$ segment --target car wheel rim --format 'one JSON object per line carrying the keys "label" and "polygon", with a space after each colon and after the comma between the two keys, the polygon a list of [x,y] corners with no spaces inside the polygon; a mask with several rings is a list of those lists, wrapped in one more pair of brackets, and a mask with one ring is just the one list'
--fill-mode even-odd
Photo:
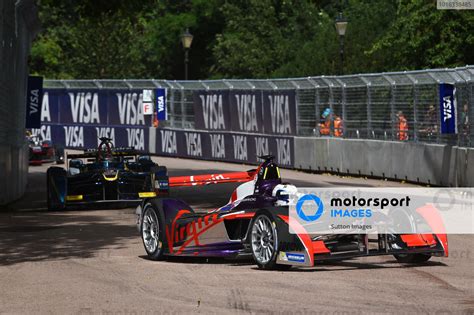
{"label": "car wheel rim", "polygon": [[143,240],[145,247],[149,253],[154,253],[159,247],[159,226],[158,219],[154,211],[150,208],[146,210],[143,218],[142,227],[142,234]]}
{"label": "car wheel rim", "polygon": [[275,230],[271,221],[267,216],[259,216],[256,220],[252,228],[252,248],[256,261],[261,264],[265,264],[269,262],[272,258],[276,247],[276,235]]}

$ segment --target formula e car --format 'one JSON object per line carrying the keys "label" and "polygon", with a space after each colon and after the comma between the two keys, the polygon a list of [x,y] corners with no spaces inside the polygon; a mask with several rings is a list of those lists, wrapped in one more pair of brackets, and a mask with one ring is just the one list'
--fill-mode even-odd
{"label": "formula e car", "polygon": [[47,140],[43,141],[42,142],[38,136],[31,135],[26,138],[29,144],[29,165],[40,165],[46,162],[55,162],[58,164],[64,164],[64,148],[52,144],[52,142]]}
{"label": "formula e car", "polygon": [[47,172],[47,196],[48,210],[59,210],[73,206],[103,202],[140,202],[142,198],[167,195],[169,187],[166,167],[160,166],[153,162],[149,156],[130,148],[114,148],[109,138],[100,138],[101,142],[97,149],[86,151],[82,154],[75,154],[67,155],[68,166],[67,170],[59,167],[50,167]]}
{"label": "formula e car", "polygon": [[[243,172],[181,177],[170,177],[170,186],[182,186],[201,185],[228,182],[243,182],[232,194],[228,204],[215,210],[205,213],[198,213],[182,200],[167,198],[145,198],[136,210],[138,227],[147,256],[153,260],[160,260],[170,256],[234,257],[252,256],[260,269],[287,269],[293,266],[313,266],[318,261],[333,259],[347,259],[355,257],[379,255],[394,255],[397,260],[404,263],[419,263],[429,260],[432,255],[447,256],[449,251],[446,234],[415,234],[405,235],[383,234],[369,235],[351,234],[311,235],[301,226],[292,225],[289,219],[289,194],[296,192],[296,186],[282,183],[279,169],[271,156],[265,156],[262,164],[255,170]],[[290,234],[290,228],[297,232]]]}

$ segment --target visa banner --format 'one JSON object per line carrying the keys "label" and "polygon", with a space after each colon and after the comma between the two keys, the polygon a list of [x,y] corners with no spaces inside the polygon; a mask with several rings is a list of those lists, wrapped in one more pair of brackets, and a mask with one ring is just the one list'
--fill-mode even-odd
{"label": "visa banner", "polygon": [[26,110],[26,122],[25,127],[29,129],[30,128],[41,128],[41,109],[43,94],[43,77],[35,76],[29,76],[28,79],[27,89]]}
{"label": "visa banner", "polygon": [[188,158],[195,158],[207,160],[217,160],[251,164],[258,164],[262,161],[257,156],[268,155],[274,155],[278,164],[284,167],[294,167],[294,138],[290,136],[268,135],[259,135],[247,133],[223,132],[216,132],[160,128],[152,132],[156,132],[155,141],[156,152],[158,155]]}
{"label": "visa banner", "polygon": [[229,90],[199,90],[193,92],[193,104],[195,127],[196,129],[205,130],[215,130],[226,131],[231,130],[231,117],[229,106]]}
{"label": "visa banner", "polygon": [[165,120],[167,120],[167,116],[166,97],[166,89],[162,88],[155,90],[156,104],[157,119],[160,121]]}
{"label": "visa banner", "polygon": [[273,91],[265,90],[262,92],[264,127],[265,134],[296,135],[296,94],[295,90],[277,90]]}
{"label": "visa banner", "polygon": [[441,134],[457,134],[456,101],[456,89],[454,85],[445,83],[441,83],[439,87],[440,113]]}

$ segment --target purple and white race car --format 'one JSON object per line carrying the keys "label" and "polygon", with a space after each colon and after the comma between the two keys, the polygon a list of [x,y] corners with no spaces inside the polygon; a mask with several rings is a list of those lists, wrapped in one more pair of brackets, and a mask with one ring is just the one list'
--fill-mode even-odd
{"label": "purple and white race car", "polygon": [[[282,183],[279,169],[271,156],[263,156],[264,161],[257,169],[245,172],[190,176],[170,177],[169,186],[191,186],[232,182],[244,182],[232,193],[229,203],[218,209],[205,213],[198,213],[182,200],[170,198],[146,198],[136,210],[138,227],[148,257],[153,260],[160,260],[170,256],[220,257],[235,258],[242,256],[252,257],[261,269],[287,269],[293,266],[314,266],[315,261],[333,259],[346,259],[363,256],[392,255],[401,263],[420,263],[429,260],[431,256],[448,256],[447,234],[381,234],[371,235],[371,240],[366,234],[311,235],[301,226],[293,226],[289,219],[289,196],[297,191],[295,186]],[[290,233],[290,228],[297,232]]]}

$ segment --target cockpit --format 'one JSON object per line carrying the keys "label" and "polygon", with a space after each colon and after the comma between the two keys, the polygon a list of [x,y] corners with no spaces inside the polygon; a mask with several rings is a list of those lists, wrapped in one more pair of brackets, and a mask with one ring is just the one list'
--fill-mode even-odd
{"label": "cockpit", "polygon": [[260,172],[259,172],[257,180],[280,180],[281,182],[280,172],[278,166],[273,163],[274,162],[270,162],[267,165],[262,167],[262,171]]}

